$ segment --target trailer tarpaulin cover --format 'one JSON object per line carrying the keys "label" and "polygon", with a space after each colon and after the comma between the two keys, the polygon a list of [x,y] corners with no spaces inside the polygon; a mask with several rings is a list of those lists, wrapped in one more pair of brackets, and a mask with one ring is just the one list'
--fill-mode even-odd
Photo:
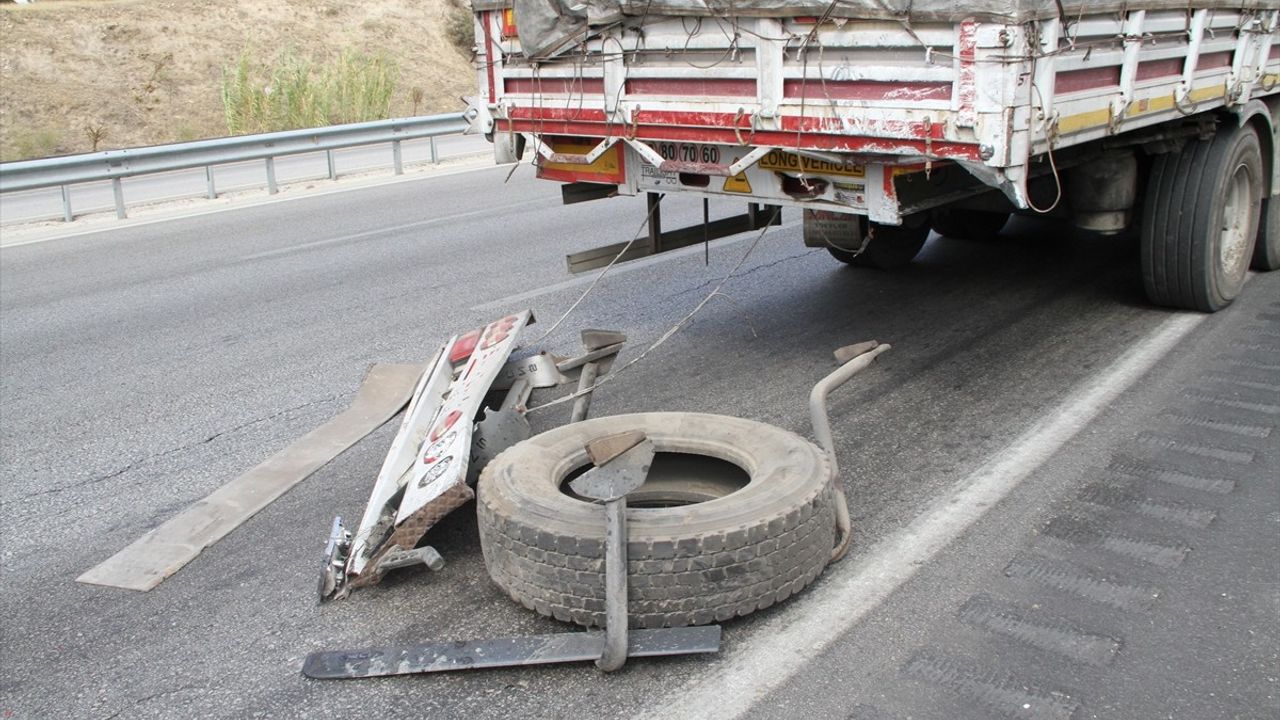
{"label": "trailer tarpaulin cover", "polygon": [[927,22],[954,22],[967,19],[995,22],[1019,23],[1066,13],[1067,17],[1087,13],[1118,12],[1129,10],[1171,10],[1206,7],[1238,10],[1280,7],[1280,0],[1246,0],[1234,2],[1215,0],[1084,1],[1074,0],[513,0],[475,0],[474,8],[483,10],[514,6],[522,50],[528,58],[552,58],[586,36],[588,29],[609,25],[628,17],[665,16],[772,17],[806,16]]}

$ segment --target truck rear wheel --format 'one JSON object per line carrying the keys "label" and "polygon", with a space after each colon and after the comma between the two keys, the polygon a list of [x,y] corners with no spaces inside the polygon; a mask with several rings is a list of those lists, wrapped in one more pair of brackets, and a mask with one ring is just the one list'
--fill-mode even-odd
{"label": "truck rear wheel", "polygon": [[934,231],[945,237],[968,240],[982,241],[994,239],[1009,221],[1009,213],[994,212],[960,208],[941,208],[931,212],[930,225]]}
{"label": "truck rear wheel", "polygon": [[904,266],[912,261],[920,251],[927,240],[930,231],[929,224],[921,222],[911,226],[905,223],[901,226],[883,225],[873,222],[868,222],[868,237],[864,248],[859,252],[853,252],[831,247],[827,248],[833,257],[854,267],[864,267],[882,270],[891,270]]}
{"label": "truck rear wheel", "polygon": [[584,447],[592,439],[630,430],[642,430],[659,451],[644,485],[628,496],[629,620],[636,627],[667,627],[705,624],[741,616],[781,601],[813,582],[830,560],[837,532],[831,467],[821,449],[797,435],[769,425],[738,418],[695,413],[646,413],[597,418],[556,428],[511,447],[487,465],[478,483],[477,508],[482,550],[490,576],[514,600],[539,613],[583,625],[601,625],[605,622],[604,508],[570,494],[566,483],[590,465]]}
{"label": "truck rear wheel", "polygon": [[1242,289],[1258,233],[1263,185],[1261,145],[1252,127],[1224,127],[1210,141],[1191,141],[1179,152],[1159,155],[1154,160],[1144,202],[1141,245],[1143,283],[1149,299],[1156,304],[1211,313],[1230,304]]}

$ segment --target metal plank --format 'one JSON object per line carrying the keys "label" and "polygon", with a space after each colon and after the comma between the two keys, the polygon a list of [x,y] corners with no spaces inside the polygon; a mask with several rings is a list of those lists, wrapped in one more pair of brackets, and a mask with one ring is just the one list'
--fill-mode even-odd
{"label": "metal plank", "polygon": [[[672,231],[663,232],[660,237],[661,252],[672,251],[707,241],[762,228],[767,224],[781,225],[780,213],[772,216],[758,211],[754,216],[750,213],[715,220],[704,225],[700,224]],[[570,274],[577,274],[609,265],[627,243],[623,242],[596,248],[565,256]],[[637,241],[617,262],[625,262],[656,254],[645,243]]]}
{"label": "metal plank", "polygon": [[[316,679],[362,678],[475,669],[592,661],[600,657],[605,645],[605,632],[589,631],[464,641],[447,641],[346,651],[320,651],[308,655],[301,670],[304,675]],[[636,630],[631,632],[628,647],[628,657],[645,657],[719,652],[721,632],[720,625],[697,627]]]}
{"label": "metal plank", "polygon": [[239,477],[228,483],[77,578],[79,582],[142,591],[150,590],[295,485],[390,419],[406,404],[423,369],[421,365],[401,364],[397,365],[379,364],[371,368],[351,405],[344,411]]}

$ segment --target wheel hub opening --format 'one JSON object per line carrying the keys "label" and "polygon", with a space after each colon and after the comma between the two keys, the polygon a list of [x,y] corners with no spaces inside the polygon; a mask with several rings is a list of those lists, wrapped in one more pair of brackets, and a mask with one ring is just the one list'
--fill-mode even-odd
{"label": "wheel hub opening", "polygon": [[[751,477],[743,468],[729,461],[706,455],[658,451],[655,456],[644,485],[626,496],[628,508],[672,508],[707,502],[726,496],[747,486]],[[589,463],[571,470],[560,482],[560,489],[562,493],[583,501],[593,502],[579,496],[570,489],[569,483],[592,468]]]}
{"label": "wheel hub opening", "polygon": [[1219,260],[1222,271],[1230,277],[1243,273],[1248,262],[1248,233],[1249,217],[1248,213],[1252,189],[1251,180],[1246,167],[1240,166],[1236,171],[1231,180],[1223,210],[1221,238],[1219,249]]}

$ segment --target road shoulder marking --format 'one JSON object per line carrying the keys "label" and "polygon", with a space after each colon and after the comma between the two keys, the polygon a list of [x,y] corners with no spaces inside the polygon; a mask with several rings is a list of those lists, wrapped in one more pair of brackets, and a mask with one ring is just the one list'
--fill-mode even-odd
{"label": "road shoulder marking", "polygon": [[973,525],[1171,351],[1179,342],[1205,319],[1203,315],[1181,314],[1171,317],[1102,372],[1086,382],[1003,450],[996,454],[906,526],[872,546],[851,568],[836,568],[824,583],[791,601],[786,609],[757,629],[723,662],[640,717],[655,718],[727,718],[740,716],[806,666],[815,657],[864,618],[917,573],[929,561]]}

